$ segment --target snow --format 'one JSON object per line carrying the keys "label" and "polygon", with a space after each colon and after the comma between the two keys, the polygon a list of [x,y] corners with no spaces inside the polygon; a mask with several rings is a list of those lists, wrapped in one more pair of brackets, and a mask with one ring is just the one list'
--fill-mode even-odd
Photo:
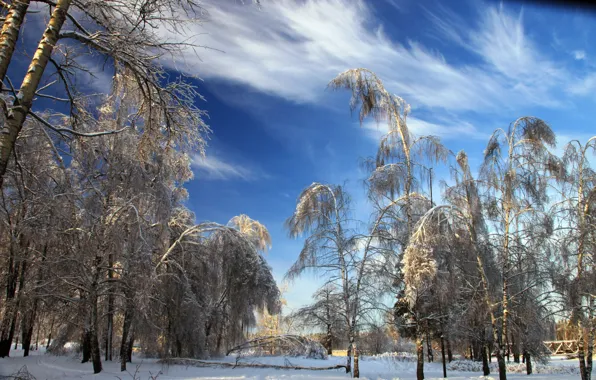
{"label": "snow", "polygon": [[[0,375],[6,375],[17,372],[25,364],[30,373],[38,380],[71,379],[91,379],[98,380],[129,379],[148,380],[157,375],[159,380],[293,380],[319,379],[334,380],[351,378],[343,369],[326,371],[286,370],[247,368],[200,368],[175,365],[166,366],[156,363],[156,359],[133,357],[133,363],[128,363],[129,373],[119,372],[119,362],[103,362],[104,371],[94,376],[91,363],[81,364],[78,358],[71,356],[52,356],[41,351],[31,351],[29,357],[23,358],[23,350],[12,350],[10,358],[0,359]],[[416,363],[412,361],[396,360],[390,354],[367,358],[363,356],[360,361],[361,378],[372,380],[388,379],[411,380],[416,378],[415,373]],[[243,361],[283,365],[287,361],[293,364],[308,366],[326,366],[345,363],[345,357],[330,356],[328,360],[275,357],[244,358]],[[580,379],[578,374],[534,374],[529,377],[524,373],[508,374],[508,379],[515,380],[525,379],[538,380],[554,379],[563,380]],[[479,372],[448,371],[449,379],[456,380],[494,380],[499,378],[494,374],[485,378]],[[426,380],[442,379],[441,363],[425,363]],[[553,358],[550,365],[554,367],[577,367],[577,360],[567,360],[563,358]],[[225,357],[221,361],[234,362],[237,357]],[[138,366],[137,376],[133,375]]]}

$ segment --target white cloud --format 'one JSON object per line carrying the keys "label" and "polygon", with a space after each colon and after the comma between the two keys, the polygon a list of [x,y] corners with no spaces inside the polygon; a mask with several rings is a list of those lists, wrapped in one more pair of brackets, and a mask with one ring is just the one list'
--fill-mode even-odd
{"label": "white cloud", "polygon": [[485,67],[486,72],[490,74],[491,79],[497,82],[500,87],[498,99],[512,104],[525,105],[559,106],[561,104],[552,93],[558,89],[569,80],[570,75],[562,66],[541,52],[534,42],[525,32],[523,21],[523,12],[516,14],[506,11],[502,4],[498,7],[487,7],[481,10],[477,26],[472,28],[463,28],[467,23],[454,13],[441,6],[437,7],[433,12],[427,11],[434,25],[440,33],[467,50],[481,58],[484,63],[477,68]]}
{"label": "white cloud", "polygon": [[576,60],[584,60],[586,57],[586,52],[583,50],[575,50],[574,52],[573,50],[573,55]]}
{"label": "white cloud", "polygon": [[218,180],[227,180],[238,179],[248,181],[255,180],[264,176],[261,173],[238,164],[226,162],[211,155],[203,157],[199,155],[194,155],[192,162],[192,167],[196,170],[195,172],[197,179]]}
{"label": "white cloud", "polygon": [[[431,122],[410,116],[407,119],[407,124],[410,132],[417,136],[430,135],[435,135],[445,140],[454,139],[461,139],[462,137],[478,139],[487,139],[488,135],[482,133],[472,124],[465,121],[454,119],[446,119],[438,123]],[[388,131],[388,126],[384,123],[377,123],[374,121],[370,121],[363,124],[363,128],[365,128],[369,137],[377,141]]]}
{"label": "white cloud", "polygon": [[594,90],[596,90],[596,73],[591,73],[576,80],[567,87],[567,92],[574,95],[579,96],[584,96],[593,94]]}
{"label": "white cloud", "polygon": [[[268,2],[261,7],[243,6],[236,1],[210,1],[206,4],[211,18],[202,25],[196,24],[191,27],[195,42],[218,50],[199,51],[200,59],[191,52],[177,58],[176,68],[206,78],[217,78],[243,84],[263,92],[298,102],[318,102],[329,80],[342,71],[354,67],[366,67],[376,72],[393,92],[402,96],[414,106],[438,107],[454,111],[471,110],[500,110],[504,107],[531,105],[556,106],[556,102],[549,92],[561,82],[564,72],[540,53],[524,33],[521,15],[513,15],[500,8],[489,7],[484,10],[479,24],[471,30],[462,31],[449,17],[435,17],[441,27],[485,62],[481,65],[456,65],[449,62],[438,52],[431,51],[417,42],[409,41],[404,45],[391,40],[374,19],[368,6],[362,0],[283,0]],[[164,39],[169,34],[164,30]]]}

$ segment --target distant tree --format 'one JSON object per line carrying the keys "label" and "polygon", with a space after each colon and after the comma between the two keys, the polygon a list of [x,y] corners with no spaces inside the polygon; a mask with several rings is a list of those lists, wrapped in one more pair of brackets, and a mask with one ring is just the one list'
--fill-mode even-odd
{"label": "distant tree", "polygon": [[342,306],[342,301],[341,294],[333,283],[328,283],[316,291],[313,295],[313,304],[300,308],[292,313],[291,317],[301,325],[310,328],[321,328],[325,333],[324,346],[330,356],[332,354],[333,342],[340,333],[343,333],[345,317],[341,314]]}

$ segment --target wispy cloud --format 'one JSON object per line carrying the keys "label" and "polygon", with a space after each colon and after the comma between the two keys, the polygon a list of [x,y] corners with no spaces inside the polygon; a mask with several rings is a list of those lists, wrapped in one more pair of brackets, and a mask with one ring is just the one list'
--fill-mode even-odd
{"label": "wispy cloud", "polygon": [[[434,135],[446,140],[453,139],[461,139],[462,137],[485,140],[490,135],[480,132],[472,123],[456,119],[445,119],[440,122],[432,122],[410,116],[407,120],[407,124],[410,131],[417,136],[428,135]],[[384,123],[378,123],[374,121],[370,121],[363,124],[368,136],[376,141],[388,132],[388,126]]]}
{"label": "wispy cloud", "polygon": [[579,96],[584,96],[588,95],[593,94],[596,89],[596,73],[590,73],[580,78],[579,78],[567,87],[567,91],[571,94]]}
{"label": "wispy cloud", "polygon": [[268,177],[265,174],[257,170],[246,167],[236,163],[227,162],[210,154],[203,158],[199,155],[195,155],[192,160],[192,166],[195,171],[195,175],[198,179],[213,180],[239,180],[250,181]]}
{"label": "wispy cloud", "polygon": [[480,58],[482,62],[477,68],[483,68],[497,84],[498,94],[496,98],[500,101],[504,100],[510,104],[527,105],[558,106],[562,103],[552,94],[571,79],[569,72],[560,64],[541,51],[533,40],[529,38],[524,29],[523,12],[515,13],[506,10],[502,4],[498,7],[487,7],[479,11],[478,23],[473,28],[464,27],[467,23],[458,15],[442,6],[426,12],[439,33]]}
{"label": "wispy cloud", "polygon": [[452,14],[430,13],[429,17],[441,32],[481,58],[481,65],[466,65],[451,63],[442,55],[415,41],[400,44],[387,36],[368,5],[360,0],[307,0],[303,1],[283,0],[268,3],[260,8],[240,5],[233,1],[210,1],[206,5],[210,15],[209,22],[192,27],[190,33],[197,36],[194,42],[220,50],[199,51],[200,59],[191,52],[178,58],[177,68],[202,77],[217,78],[246,85],[259,91],[297,102],[316,102],[320,100],[326,83],[341,71],[354,67],[367,67],[377,72],[393,92],[399,94],[415,106],[442,108],[452,111],[468,111],[496,110],[527,105],[554,106],[559,104],[551,94],[565,81],[567,73],[540,51],[524,32],[522,15],[509,12],[502,7],[487,7],[481,11],[478,21],[472,28],[464,29]]}

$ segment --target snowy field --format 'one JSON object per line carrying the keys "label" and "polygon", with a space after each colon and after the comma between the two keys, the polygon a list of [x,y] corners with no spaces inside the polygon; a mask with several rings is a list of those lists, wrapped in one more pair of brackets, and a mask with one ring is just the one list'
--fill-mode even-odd
{"label": "snowy field", "polygon": [[[93,375],[91,363],[81,364],[77,358],[46,355],[41,351],[32,351],[30,357],[24,358],[21,350],[12,350],[10,358],[0,359],[0,375],[8,375],[17,371],[25,365],[30,373],[38,380],[52,379],[93,379],[97,380],[112,379],[131,379],[146,380],[154,378],[161,380],[209,380],[237,380],[316,379],[346,379],[350,377],[342,370],[319,371],[242,368],[202,368],[173,365],[168,367],[157,363],[155,359],[146,359],[134,357],[132,366],[129,362],[129,373],[119,372],[119,362],[103,362],[104,371],[97,375]],[[384,379],[415,380],[415,362],[399,362],[387,357],[377,357],[360,360],[361,378],[371,380]],[[345,357],[331,357],[327,360],[318,360],[295,358],[270,357],[268,358],[252,358],[248,361],[283,365],[287,359],[294,365],[313,366],[327,366],[344,363]],[[549,379],[558,379],[562,380],[579,379],[579,374],[534,374],[529,377],[523,374],[508,374],[508,379],[530,379],[534,380]],[[498,379],[497,374],[485,377],[476,372],[448,371],[448,378],[455,380],[488,379]],[[425,363],[425,371],[426,379],[442,379],[441,363]],[[557,367],[564,366],[570,370],[577,366],[577,361],[560,358],[553,358],[549,366]],[[233,356],[221,360],[234,361]],[[138,365],[138,373],[134,374]]]}

